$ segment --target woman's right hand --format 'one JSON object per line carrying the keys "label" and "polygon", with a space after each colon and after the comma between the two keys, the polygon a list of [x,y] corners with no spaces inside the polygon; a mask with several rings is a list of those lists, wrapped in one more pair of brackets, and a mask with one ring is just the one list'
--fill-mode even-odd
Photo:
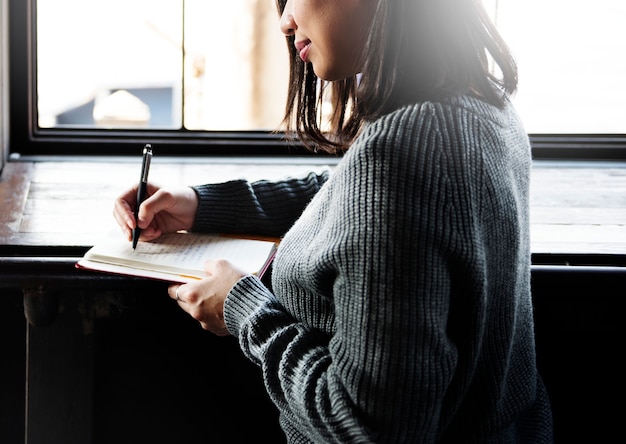
{"label": "woman's right hand", "polygon": [[190,187],[162,188],[156,185],[149,183],[147,187],[147,197],[139,208],[138,221],[134,218],[134,210],[137,200],[137,185],[127,190],[115,200],[113,214],[117,222],[129,241],[132,239],[132,230],[138,225],[141,230],[140,241],[150,241],[164,234],[192,228],[198,206],[198,199],[194,190]]}

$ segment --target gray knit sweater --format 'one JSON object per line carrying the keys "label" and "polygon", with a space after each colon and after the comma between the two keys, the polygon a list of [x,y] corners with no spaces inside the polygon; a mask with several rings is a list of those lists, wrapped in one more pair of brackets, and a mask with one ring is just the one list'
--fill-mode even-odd
{"label": "gray knit sweater", "polygon": [[550,405],[536,368],[529,270],[530,265],[528,207],[530,154],[527,136],[512,108],[500,110],[475,99],[463,97],[436,103],[423,103],[402,108],[368,125],[332,173],[312,174],[305,178],[249,183],[243,180],[194,187],[201,200],[194,229],[284,235],[273,267],[271,291],[252,275],[236,283],[226,299],[224,313],[228,329],[238,339],[244,354],[261,368],[267,391],[281,413],[281,423],[290,443],[356,442],[417,443],[445,442],[540,443],[552,441]]}

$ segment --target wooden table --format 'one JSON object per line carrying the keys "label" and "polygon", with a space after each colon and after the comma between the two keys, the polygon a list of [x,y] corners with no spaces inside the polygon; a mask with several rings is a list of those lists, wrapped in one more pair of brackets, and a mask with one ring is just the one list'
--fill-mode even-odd
{"label": "wooden table", "polygon": [[[0,245],[24,250],[45,248],[49,251],[77,251],[93,244],[96,238],[114,226],[112,215],[112,204],[115,197],[139,179],[139,165],[135,162],[72,162],[48,161],[44,162],[9,162],[0,176],[0,200],[2,207],[0,218]],[[535,161],[531,181],[531,229],[532,251],[534,255],[574,256],[587,255],[626,255],[626,162],[603,163]],[[300,164],[289,161],[270,163],[266,161],[257,165],[220,161],[195,160],[180,161],[157,158],[152,164],[151,179],[164,184],[188,185],[246,177],[251,179],[272,178],[303,173],[312,168],[323,168],[320,164]]]}

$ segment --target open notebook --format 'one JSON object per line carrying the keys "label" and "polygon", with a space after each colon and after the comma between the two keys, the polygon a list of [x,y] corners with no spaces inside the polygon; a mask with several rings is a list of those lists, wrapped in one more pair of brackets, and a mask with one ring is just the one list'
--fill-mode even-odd
{"label": "open notebook", "polygon": [[203,264],[209,259],[226,259],[245,272],[262,276],[269,266],[274,256],[278,240],[193,233],[183,231],[164,235],[152,242],[139,242],[134,251],[130,242],[126,240],[120,231],[114,230],[109,233],[92,247],[76,265],[80,268],[112,273],[143,277],[183,283],[196,281],[206,277]]}

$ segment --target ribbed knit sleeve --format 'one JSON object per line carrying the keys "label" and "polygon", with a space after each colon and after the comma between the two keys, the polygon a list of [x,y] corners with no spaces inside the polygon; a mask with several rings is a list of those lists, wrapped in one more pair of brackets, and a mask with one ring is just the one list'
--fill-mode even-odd
{"label": "ribbed knit sleeve", "polygon": [[523,129],[510,109],[499,110],[474,99],[463,98],[443,103],[427,103],[406,107],[369,125],[282,240],[274,265],[272,293],[251,275],[237,283],[226,299],[224,315],[229,331],[237,336],[245,355],[260,366],[268,392],[281,413],[281,423],[290,442],[389,442],[549,442],[549,411],[535,365],[529,273],[528,207],[529,145]]}
{"label": "ribbed knit sleeve", "polygon": [[257,181],[252,183],[242,179],[222,183],[193,186],[199,200],[199,206],[192,230],[210,232],[254,234],[280,237],[288,230],[323,184],[328,178],[329,170],[318,173],[312,173],[302,178],[288,178],[276,181]]}

